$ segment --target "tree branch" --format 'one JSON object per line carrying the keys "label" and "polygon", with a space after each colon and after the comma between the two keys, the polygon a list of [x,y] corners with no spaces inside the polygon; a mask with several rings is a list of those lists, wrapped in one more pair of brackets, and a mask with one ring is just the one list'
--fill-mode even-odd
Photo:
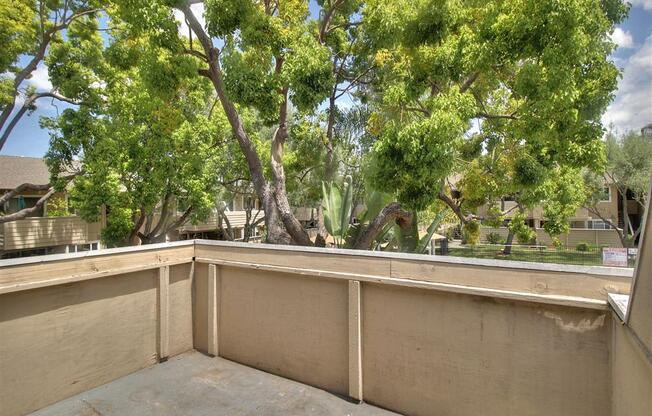
{"label": "tree branch", "polygon": [[31,107],[36,100],[41,98],[48,97],[73,104],[78,105],[79,103],[54,91],[44,92],[31,94],[23,104],[19,111],[13,117],[0,137],[0,149],[2,149],[12,131],[18,122]]}
{"label": "tree branch", "polygon": [[53,188],[49,188],[48,192],[39,199],[36,204],[32,207],[23,209],[15,213],[10,214],[2,216],[0,216],[0,223],[3,223],[22,219],[41,209],[44,204],[50,197],[56,193],[56,190]]}
{"label": "tree branch", "polygon": [[402,228],[409,227],[411,223],[413,215],[412,213],[402,209],[400,204],[396,202],[392,202],[383,208],[379,214],[378,214],[358,237],[354,244],[354,248],[368,250],[373,242],[379,234],[390,221],[394,221]]}
{"label": "tree branch", "polygon": [[460,88],[460,92],[464,92],[468,90],[477,79],[479,77],[480,73],[481,72],[477,71],[473,73],[461,84]]}
{"label": "tree branch", "polygon": [[514,113],[510,114],[489,114],[484,112],[480,112],[476,114],[477,119],[478,118],[493,119],[505,119],[518,120],[518,118]]}

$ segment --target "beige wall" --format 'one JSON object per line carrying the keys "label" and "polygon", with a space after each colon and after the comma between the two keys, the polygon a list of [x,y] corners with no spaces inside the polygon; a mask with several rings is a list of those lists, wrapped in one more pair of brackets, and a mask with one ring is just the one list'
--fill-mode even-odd
{"label": "beige wall", "polygon": [[[9,416],[24,414],[156,363],[159,355],[159,286],[158,268],[28,290],[0,294],[0,414]],[[191,263],[170,266],[169,279],[169,356],[192,349]],[[4,281],[4,270],[0,269],[0,282]],[[120,264],[120,256],[114,256],[115,265]],[[48,268],[42,268],[44,274]]]}
{"label": "beige wall", "polygon": [[[47,262],[37,259],[0,263],[0,414],[14,415],[28,412],[155,363],[165,348],[170,356],[193,348],[209,352],[209,333],[217,332],[217,355],[339,394],[350,395],[360,383],[363,400],[406,414],[469,415],[637,415],[648,406],[650,394],[646,394],[652,375],[649,358],[631,336],[615,322],[605,301],[606,291],[627,293],[630,285],[625,271],[600,268],[539,265],[401,255],[238,245],[198,241],[56,258]],[[160,267],[169,267],[169,302],[162,301]],[[215,296],[209,296],[209,268],[216,267]],[[352,282],[359,282],[361,297],[352,295]],[[361,338],[354,337],[357,320],[361,319]],[[361,383],[356,381],[357,368],[361,368]]]}
{"label": "beige wall", "polygon": [[[574,248],[580,243],[586,243],[600,245],[606,245],[610,247],[623,247],[616,230],[571,229],[569,233],[559,236],[560,241],[568,248]],[[479,228],[481,232],[480,243],[486,243],[486,235],[492,232],[497,233],[504,237],[507,237],[509,230],[505,227],[498,228],[483,227]],[[544,229],[535,229],[538,244],[552,246],[552,238],[546,233]]]}
{"label": "beige wall", "polygon": [[652,355],[646,357],[646,350],[642,346],[635,333],[628,327],[623,325],[615,314],[613,318],[612,363],[612,416],[649,416],[652,409]]}
{"label": "beige wall", "polygon": [[[204,221],[198,224],[192,224],[188,223],[180,228],[180,232],[185,233],[191,232],[212,231],[216,230],[218,227],[217,214],[211,214],[211,216]],[[232,228],[243,228],[246,223],[246,212],[241,210],[236,211],[227,211],[225,213],[230,222]],[[257,217],[255,209],[252,213],[252,218],[257,220],[264,217],[264,212],[259,211]],[[222,225],[226,228],[226,223]]]}
{"label": "beige wall", "polygon": [[[362,336],[361,344],[363,397],[365,401],[406,414],[469,415],[611,415],[611,318],[607,308],[565,306],[527,301],[527,294],[539,291],[566,297],[605,298],[604,287],[626,291],[625,282],[614,276],[583,276],[551,271],[510,269],[401,258],[352,256],[315,253],[305,260],[301,251],[285,254],[264,249],[205,245],[196,245],[195,326],[207,328],[206,289],[207,263],[217,263],[222,284],[217,288],[219,356],[345,395],[352,364],[346,357],[352,345],[347,333],[352,318],[347,314],[346,270],[365,280],[361,282]],[[452,292],[458,287],[409,287],[425,280],[433,282],[502,289],[509,287],[523,295],[520,301]],[[206,351],[206,330],[202,329],[200,337],[195,339],[195,347]]]}
{"label": "beige wall", "polygon": [[83,244],[100,240],[100,223],[88,223],[84,221],[79,217],[72,216],[70,217],[55,217],[31,218],[9,222],[0,225],[3,228],[4,250],[18,250],[69,244]]}
{"label": "beige wall", "polygon": [[363,291],[363,372],[365,401],[412,415],[609,415],[610,398],[609,357],[609,326],[605,312],[514,302],[503,302],[488,298],[448,294],[382,285],[365,284]]}
{"label": "beige wall", "polygon": [[221,306],[219,314],[219,350],[222,357],[344,395],[348,394],[347,282],[330,279],[313,279],[279,273],[258,273],[254,271],[224,267],[220,269],[221,277]]}
{"label": "beige wall", "polygon": [[[596,208],[603,217],[616,221],[618,220],[618,201],[619,195],[615,185],[610,185],[611,198],[607,201],[601,201],[596,204]],[[588,211],[587,208],[579,207],[571,218],[573,220],[600,219]],[[542,220],[544,217],[544,211],[543,206],[537,206],[531,210],[527,210],[527,218]],[[504,210],[510,212],[504,217],[511,218],[519,211],[514,208],[517,203],[513,201],[504,201]],[[487,214],[489,207],[489,203],[478,208],[478,215],[483,216]],[[500,208],[500,200],[496,200],[495,203]],[[636,207],[630,213],[638,212]]]}

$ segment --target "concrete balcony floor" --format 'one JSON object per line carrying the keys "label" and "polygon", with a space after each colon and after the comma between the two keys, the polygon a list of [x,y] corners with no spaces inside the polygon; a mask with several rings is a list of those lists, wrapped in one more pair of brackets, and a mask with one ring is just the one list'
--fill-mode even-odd
{"label": "concrete balcony floor", "polygon": [[170,358],[167,362],[147,368],[67,399],[33,413],[32,416],[67,416],[71,415],[86,416],[94,415],[111,416],[137,415],[142,416],[156,415],[160,416],[187,415],[199,416],[208,415],[372,415],[384,416],[397,414],[366,404],[356,404],[325,391],[232,362],[221,358],[212,358],[193,351]]}

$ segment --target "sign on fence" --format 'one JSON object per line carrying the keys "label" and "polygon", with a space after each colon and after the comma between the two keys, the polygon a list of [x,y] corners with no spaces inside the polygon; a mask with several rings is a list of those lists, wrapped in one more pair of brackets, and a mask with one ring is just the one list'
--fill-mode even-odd
{"label": "sign on fence", "polygon": [[628,252],[627,248],[603,248],[602,257],[602,262],[604,266],[627,267],[628,265]]}

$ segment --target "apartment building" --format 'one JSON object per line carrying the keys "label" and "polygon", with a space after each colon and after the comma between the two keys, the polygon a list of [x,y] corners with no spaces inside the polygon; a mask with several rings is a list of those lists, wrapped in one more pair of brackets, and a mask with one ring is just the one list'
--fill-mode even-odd
{"label": "apartment building", "polygon": [[[55,204],[68,197],[64,192],[53,196],[27,218],[0,224],[0,259],[39,255],[101,250],[101,232],[105,219],[90,224],[76,215],[62,215],[54,210]],[[245,240],[245,226],[256,223],[252,230],[250,240],[261,239],[264,214],[257,199],[247,195],[236,195],[226,206],[223,214],[216,208],[206,220],[197,224],[186,224],[168,235],[168,241],[193,238]],[[0,196],[26,183],[40,185],[49,183],[49,172],[43,159],[37,158],[10,156],[0,156]],[[0,207],[0,214],[11,214],[26,208],[34,207],[46,191],[27,189],[14,196]]]}
{"label": "apartment building", "polygon": [[[57,213],[50,212],[55,201],[66,198],[66,194],[56,194],[26,218],[10,222],[0,223],[0,258],[22,257],[36,255],[100,250],[100,222],[89,223],[74,215],[61,216]],[[43,159],[11,156],[0,156],[0,196],[25,183],[34,184],[47,184],[49,180],[49,172]],[[10,214],[26,208],[34,207],[46,191],[27,189],[10,199],[0,208],[1,213]]]}
{"label": "apartment building", "polygon": [[[611,224],[616,224],[621,230],[623,226],[623,199],[615,185],[605,181],[603,199],[596,204],[597,214],[583,207],[578,208],[575,213],[570,219],[570,232],[559,237],[562,243],[571,247],[583,242],[599,245],[608,245],[614,247],[621,247],[622,245],[615,229]],[[543,206],[538,206],[533,209],[526,211],[526,223],[536,231],[538,244],[551,245],[553,240],[543,229],[545,222]],[[634,199],[632,194],[628,192],[626,202],[630,225],[634,229],[638,228],[642,219],[642,210],[639,205]],[[503,212],[507,212],[505,226],[516,213],[516,202],[507,196],[495,202]],[[487,234],[494,232],[506,236],[509,230],[505,227],[495,228],[487,227],[481,227],[481,241],[485,241]],[[487,214],[490,203],[478,209],[478,215],[482,216]]]}

